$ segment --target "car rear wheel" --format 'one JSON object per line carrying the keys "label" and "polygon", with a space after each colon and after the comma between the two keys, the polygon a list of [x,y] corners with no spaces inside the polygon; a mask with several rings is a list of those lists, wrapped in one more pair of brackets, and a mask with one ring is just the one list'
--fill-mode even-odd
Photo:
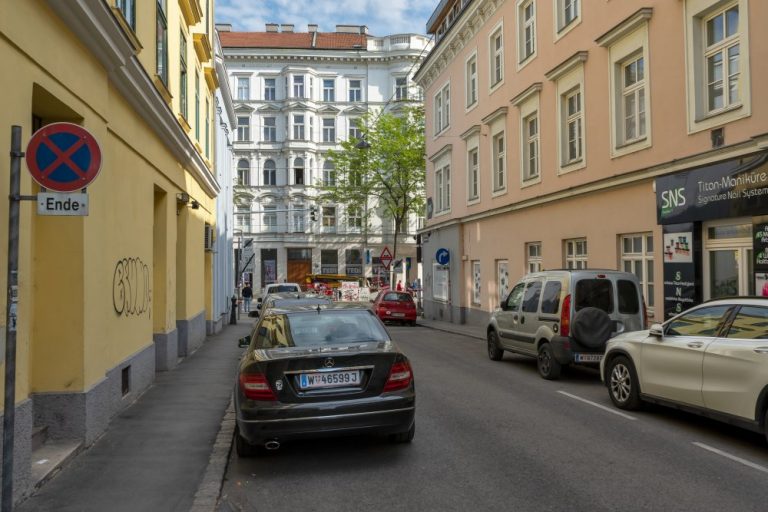
{"label": "car rear wheel", "polygon": [[609,361],[607,372],[607,379],[610,397],[615,406],[621,409],[628,410],[634,410],[639,408],[641,404],[639,393],[639,386],[638,381],[634,367],[630,360],[624,356],[619,356]]}
{"label": "car rear wheel", "polygon": [[257,447],[249,443],[246,439],[241,436],[239,431],[239,427],[236,426],[234,435],[235,437],[235,446],[238,457],[243,458],[247,458],[255,456],[260,452]]}
{"label": "car rear wheel", "polygon": [[392,442],[405,444],[406,443],[410,443],[413,439],[415,435],[415,419],[409,430],[404,432],[390,435],[390,439]]}
{"label": "car rear wheel", "polygon": [[489,358],[494,361],[500,361],[503,357],[504,350],[499,347],[498,336],[495,330],[489,330],[487,337],[487,346]]}
{"label": "car rear wheel", "polygon": [[562,366],[555,358],[550,343],[543,343],[539,348],[537,362],[538,370],[542,378],[549,380],[556,380],[560,377]]}

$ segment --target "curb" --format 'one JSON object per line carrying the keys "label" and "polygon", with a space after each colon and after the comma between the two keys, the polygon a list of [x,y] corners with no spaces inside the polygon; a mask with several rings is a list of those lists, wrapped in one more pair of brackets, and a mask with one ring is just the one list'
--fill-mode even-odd
{"label": "curb", "polygon": [[448,328],[435,325],[431,325],[417,322],[417,326],[424,327],[430,329],[448,333],[462,335],[476,339],[486,341],[485,337],[472,333],[465,332],[453,330],[451,330]]}
{"label": "curb", "polygon": [[190,512],[215,512],[218,502],[232,446],[232,439],[235,427],[235,416],[233,398],[231,398],[221,423],[220,429],[216,437],[206,470],[194,498]]}

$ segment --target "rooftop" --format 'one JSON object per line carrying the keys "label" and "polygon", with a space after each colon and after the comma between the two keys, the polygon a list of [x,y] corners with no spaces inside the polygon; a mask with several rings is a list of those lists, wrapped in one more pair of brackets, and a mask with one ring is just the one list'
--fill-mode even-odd
{"label": "rooftop", "polygon": [[328,33],[316,32],[299,33],[293,32],[220,32],[221,43],[224,48],[259,48],[292,49],[363,50],[367,49],[367,35],[361,34],[332,32]]}

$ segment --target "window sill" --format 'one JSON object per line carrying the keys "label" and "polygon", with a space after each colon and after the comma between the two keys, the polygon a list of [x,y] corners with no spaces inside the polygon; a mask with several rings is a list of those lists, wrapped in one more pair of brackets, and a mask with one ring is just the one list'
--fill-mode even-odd
{"label": "window sill", "polygon": [[532,54],[527,56],[521,60],[518,61],[517,66],[517,70],[519,71],[526,67],[529,64],[536,58],[537,54],[538,53],[534,51]]}
{"label": "window sill", "polygon": [[557,29],[555,36],[555,43],[561,39],[572,30],[581,23],[581,16],[579,15],[572,20],[568,23]]}
{"label": "window sill", "polygon": [[561,163],[558,174],[561,175],[569,173],[586,167],[585,159],[583,157],[579,159],[565,163]]}
{"label": "window sill", "polygon": [[695,121],[697,123],[704,122],[722,115],[737,111],[744,106],[741,102],[718,110],[709,112],[703,115],[696,118]]}
{"label": "window sill", "polygon": [[500,88],[504,83],[504,79],[502,78],[501,80],[491,85],[489,89],[489,95],[493,94],[496,90]]}
{"label": "window sill", "polygon": [[507,193],[507,188],[505,187],[497,189],[496,189],[492,191],[492,198],[494,198],[503,195]]}
{"label": "window sill", "polygon": [[443,210],[434,214],[434,218],[435,218],[448,215],[451,213],[451,210],[449,209],[445,210]]}
{"label": "window sill", "polygon": [[644,142],[645,142],[649,139],[646,135],[641,138],[633,139],[629,141],[626,141],[616,146],[614,150],[621,151],[630,147],[635,146]]}
{"label": "window sill", "polygon": [[117,6],[111,6],[111,9],[118,23],[124,31],[134,49],[134,54],[138,55],[143,48],[138,38],[135,33],[135,30],[131,27],[129,22],[124,16],[122,11]]}
{"label": "window sill", "polygon": [[178,115],[177,113],[177,118],[182,127],[185,131],[185,132],[189,134],[191,130],[191,128],[183,114],[179,113]]}
{"label": "window sill", "polygon": [[166,84],[165,84],[160,76],[156,74],[154,77],[153,81],[158,91],[166,102],[170,105],[172,101],[173,97],[171,93],[168,89]]}
{"label": "window sill", "polygon": [[540,174],[538,175],[530,178],[524,179],[523,180],[521,184],[521,189],[524,189],[541,183],[541,176]]}
{"label": "window sill", "polygon": [[477,197],[469,198],[467,201],[467,206],[472,206],[480,203],[480,199],[479,196]]}

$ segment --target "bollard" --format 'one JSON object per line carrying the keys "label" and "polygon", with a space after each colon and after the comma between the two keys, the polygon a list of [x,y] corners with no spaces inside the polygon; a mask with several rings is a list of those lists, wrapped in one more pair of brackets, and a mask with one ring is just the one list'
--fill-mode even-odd
{"label": "bollard", "polygon": [[233,295],[231,299],[230,320],[230,325],[236,325],[237,323],[237,302],[238,300],[236,295]]}

